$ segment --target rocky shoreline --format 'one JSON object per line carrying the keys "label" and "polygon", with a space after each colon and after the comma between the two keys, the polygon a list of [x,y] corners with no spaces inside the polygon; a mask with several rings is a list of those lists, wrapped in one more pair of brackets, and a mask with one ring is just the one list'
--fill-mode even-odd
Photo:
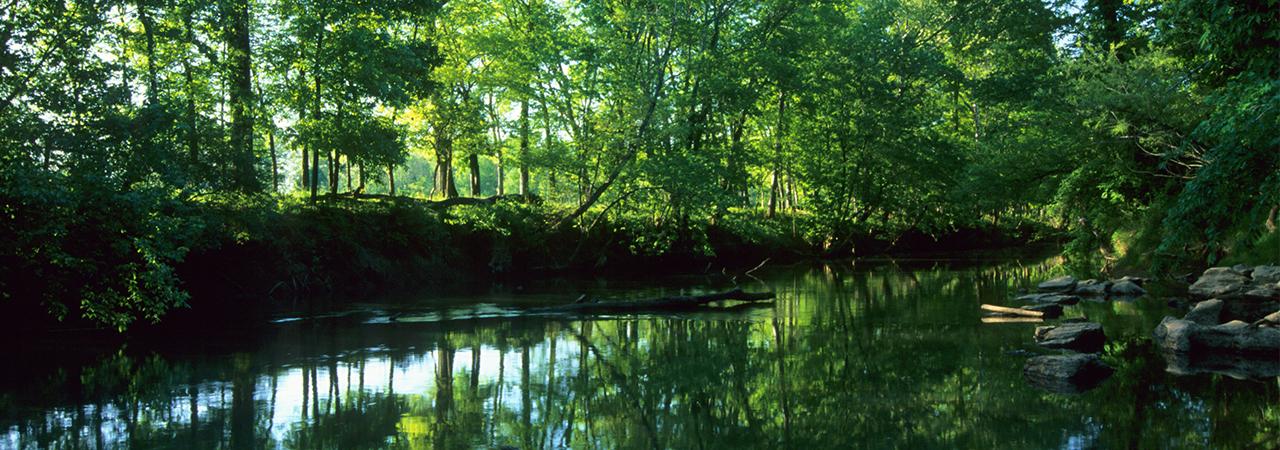
{"label": "rocky shoreline", "polygon": [[[1266,378],[1280,376],[1280,265],[1248,266],[1208,268],[1187,290],[1188,297],[1198,300],[1182,318],[1166,316],[1153,332],[1153,342],[1166,361],[1168,372],[1178,375],[1209,373],[1241,378]],[[1099,358],[1107,338],[1100,324],[1081,319],[1065,319],[1060,324],[1036,327],[1033,340],[1042,347],[1063,350],[1062,354],[1036,356],[1028,359],[1023,368],[1024,378],[1032,385],[1054,393],[1080,393],[1095,388],[1108,378],[1114,370]],[[1145,278],[1127,276],[1110,280],[1079,280],[1069,275],[1038,283],[1037,292],[1018,296],[1015,300],[1029,304],[1021,307],[982,305],[989,317],[1009,317],[1008,321],[1039,322],[1059,316],[1063,305],[1073,305],[1085,299],[1135,299],[1147,295]],[[1185,302],[1170,302],[1171,306]]]}

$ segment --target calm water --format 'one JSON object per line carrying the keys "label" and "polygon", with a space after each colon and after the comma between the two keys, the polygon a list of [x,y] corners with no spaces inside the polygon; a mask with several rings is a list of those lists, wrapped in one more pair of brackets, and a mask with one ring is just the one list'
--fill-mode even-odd
{"label": "calm water", "polygon": [[635,281],[554,282],[463,296],[376,300],[321,314],[282,314],[268,330],[240,336],[201,336],[164,343],[29,345],[6,357],[7,376],[0,388],[0,448],[677,448],[1276,448],[1280,441],[1280,379],[1238,380],[1219,375],[1173,376],[1144,339],[1169,309],[1161,298],[1086,303],[1068,309],[1067,316],[1085,316],[1102,323],[1110,339],[1103,357],[1119,371],[1094,391],[1074,396],[1036,390],[1022,379],[1021,368],[1028,354],[1047,353],[1032,343],[1033,324],[982,324],[979,303],[1007,304],[1016,289],[1057,273],[1052,261],[867,263],[767,268],[736,281],[749,290],[773,289],[780,295],[775,305],[691,313],[601,317],[516,317],[512,310],[570,300],[582,292],[615,297],[714,291],[734,285],[722,275]]}

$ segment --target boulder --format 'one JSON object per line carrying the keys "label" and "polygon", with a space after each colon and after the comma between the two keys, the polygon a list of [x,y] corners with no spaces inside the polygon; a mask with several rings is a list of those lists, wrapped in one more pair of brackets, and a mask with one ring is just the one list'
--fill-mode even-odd
{"label": "boulder", "polygon": [[1039,345],[1049,348],[1067,349],[1089,353],[1101,351],[1105,340],[1105,335],[1100,324],[1089,322],[1078,322],[1074,323],[1065,323],[1055,326],[1047,326],[1037,327],[1034,334],[1035,339]]}
{"label": "boulder", "polygon": [[1219,328],[1226,331],[1237,332],[1246,329],[1249,325],[1248,323],[1238,320],[1233,320],[1219,325]]}
{"label": "boulder", "polygon": [[1069,355],[1048,355],[1029,358],[1023,368],[1024,378],[1032,385],[1051,392],[1070,394],[1085,392],[1096,387],[1108,378],[1115,371],[1099,359],[1095,354],[1071,354]]}
{"label": "boulder", "polygon": [[1265,265],[1255,267],[1251,273],[1251,278],[1253,282],[1262,284],[1271,283],[1273,284],[1280,283],[1280,266],[1269,266]]}
{"label": "boulder", "polygon": [[1112,285],[1109,292],[1112,296],[1131,297],[1138,297],[1146,294],[1146,290],[1132,281],[1122,279]]}
{"label": "boulder", "polygon": [[1190,295],[1201,298],[1225,298],[1239,296],[1250,282],[1250,278],[1230,268],[1222,267],[1214,267],[1206,270],[1202,276],[1194,283],[1190,287],[1188,291]]}
{"label": "boulder", "polygon": [[1195,355],[1205,353],[1231,354],[1256,358],[1276,359],[1280,352],[1280,328],[1270,327],[1255,327],[1243,322],[1235,321],[1220,325],[1207,326],[1190,321],[1167,317],[1157,326],[1154,335],[1156,345],[1166,352]]}
{"label": "boulder", "polygon": [[1078,283],[1072,293],[1081,296],[1101,297],[1106,295],[1110,286],[1110,282],[1089,279]]}
{"label": "boulder", "polygon": [[1196,323],[1202,325],[1216,325],[1220,323],[1224,302],[1218,299],[1212,299],[1197,303],[1183,318],[1184,320]]}
{"label": "boulder", "polygon": [[1257,326],[1268,327],[1276,327],[1280,326],[1280,310],[1276,311],[1255,322],[1253,325]]}
{"label": "boulder", "polygon": [[1073,305],[1079,302],[1080,298],[1074,295],[1058,294],[1031,294],[1022,296],[1016,298],[1016,300],[1035,303],[1048,304]]}
{"label": "boulder", "polygon": [[1238,264],[1231,267],[1230,266],[1230,270],[1236,273],[1247,277],[1250,276],[1254,268],[1250,266],[1242,264]]}
{"label": "boulder", "polygon": [[1022,309],[1041,312],[1044,314],[1041,318],[1048,319],[1054,319],[1060,317],[1063,312],[1063,308],[1060,304],[1052,303],[1046,303],[1042,304],[1032,305],[1022,307]]}
{"label": "boulder", "polygon": [[1074,289],[1077,283],[1076,279],[1071,276],[1061,276],[1038,284],[1037,287],[1041,292],[1069,292]]}
{"label": "boulder", "polygon": [[1264,301],[1271,300],[1280,300],[1280,284],[1267,283],[1247,286],[1243,292],[1242,296],[1247,299]]}
{"label": "boulder", "polygon": [[1140,286],[1145,286],[1145,284],[1148,280],[1147,278],[1131,276],[1125,276],[1113,281],[1113,283],[1118,283],[1127,281]]}
{"label": "boulder", "polygon": [[1166,305],[1171,308],[1179,309],[1186,308],[1193,303],[1189,299],[1182,297],[1168,297],[1166,303]]}
{"label": "boulder", "polygon": [[[1265,299],[1260,297],[1245,296],[1237,298],[1224,299],[1224,309],[1222,319],[1224,321],[1235,320],[1241,320],[1247,322],[1253,322],[1262,318],[1268,314],[1275,311],[1280,310],[1280,299]],[[1259,293],[1254,292],[1255,295]]]}
{"label": "boulder", "polygon": [[1219,374],[1238,379],[1266,379],[1280,376],[1280,358],[1259,358],[1239,355],[1231,353],[1205,352],[1194,354],[1165,352],[1164,357],[1167,364],[1166,370],[1170,373],[1177,375],[1212,374]]}

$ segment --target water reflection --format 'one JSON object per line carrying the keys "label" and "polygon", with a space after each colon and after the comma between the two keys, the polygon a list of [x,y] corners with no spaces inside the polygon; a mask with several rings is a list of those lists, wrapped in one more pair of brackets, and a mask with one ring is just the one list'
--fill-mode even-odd
{"label": "water reflection", "polygon": [[[0,388],[0,448],[189,448],[716,448],[947,447],[1036,448],[1143,447],[1273,447],[1280,439],[1280,388],[1275,380],[1236,380],[1219,376],[1172,377],[1144,338],[1167,311],[1162,300],[1083,303],[1066,312],[1102,322],[1110,339],[1103,357],[1119,371],[1098,389],[1075,397],[1038,391],[1021,380],[1022,354],[1044,352],[1031,343],[1032,324],[981,325],[979,303],[1005,303],[1013,291],[1059,271],[1054,261],[1031,264],[1008,263],[971,267],[932,263],[858,263],[772,270],[755,287],[777,290],[779,298],[773,308],[608,318],[510,318],[504,314],[464,315],[465,320],[374,320],[329,314],[327,319],[282,321],[246,349],[230,352],[126,348],[87,364],[55,365],[42,378],[13,381]],[[683,279],[664,283],[720,288],[727,280]],[[412,310],[414,305],[394,305],[375,310]],[[446,316],[437,310],[412,317]]]}

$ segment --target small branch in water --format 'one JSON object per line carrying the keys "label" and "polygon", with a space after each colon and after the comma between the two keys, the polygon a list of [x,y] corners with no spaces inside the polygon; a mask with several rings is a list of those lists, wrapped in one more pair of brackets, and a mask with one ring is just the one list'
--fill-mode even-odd
{"label": "small branch in water", "polygon": [[745,272],[744,275],[749,275],[756,271],[765,266],[765,264],[771,259],[766,257],[763,261],[753,268]]}

